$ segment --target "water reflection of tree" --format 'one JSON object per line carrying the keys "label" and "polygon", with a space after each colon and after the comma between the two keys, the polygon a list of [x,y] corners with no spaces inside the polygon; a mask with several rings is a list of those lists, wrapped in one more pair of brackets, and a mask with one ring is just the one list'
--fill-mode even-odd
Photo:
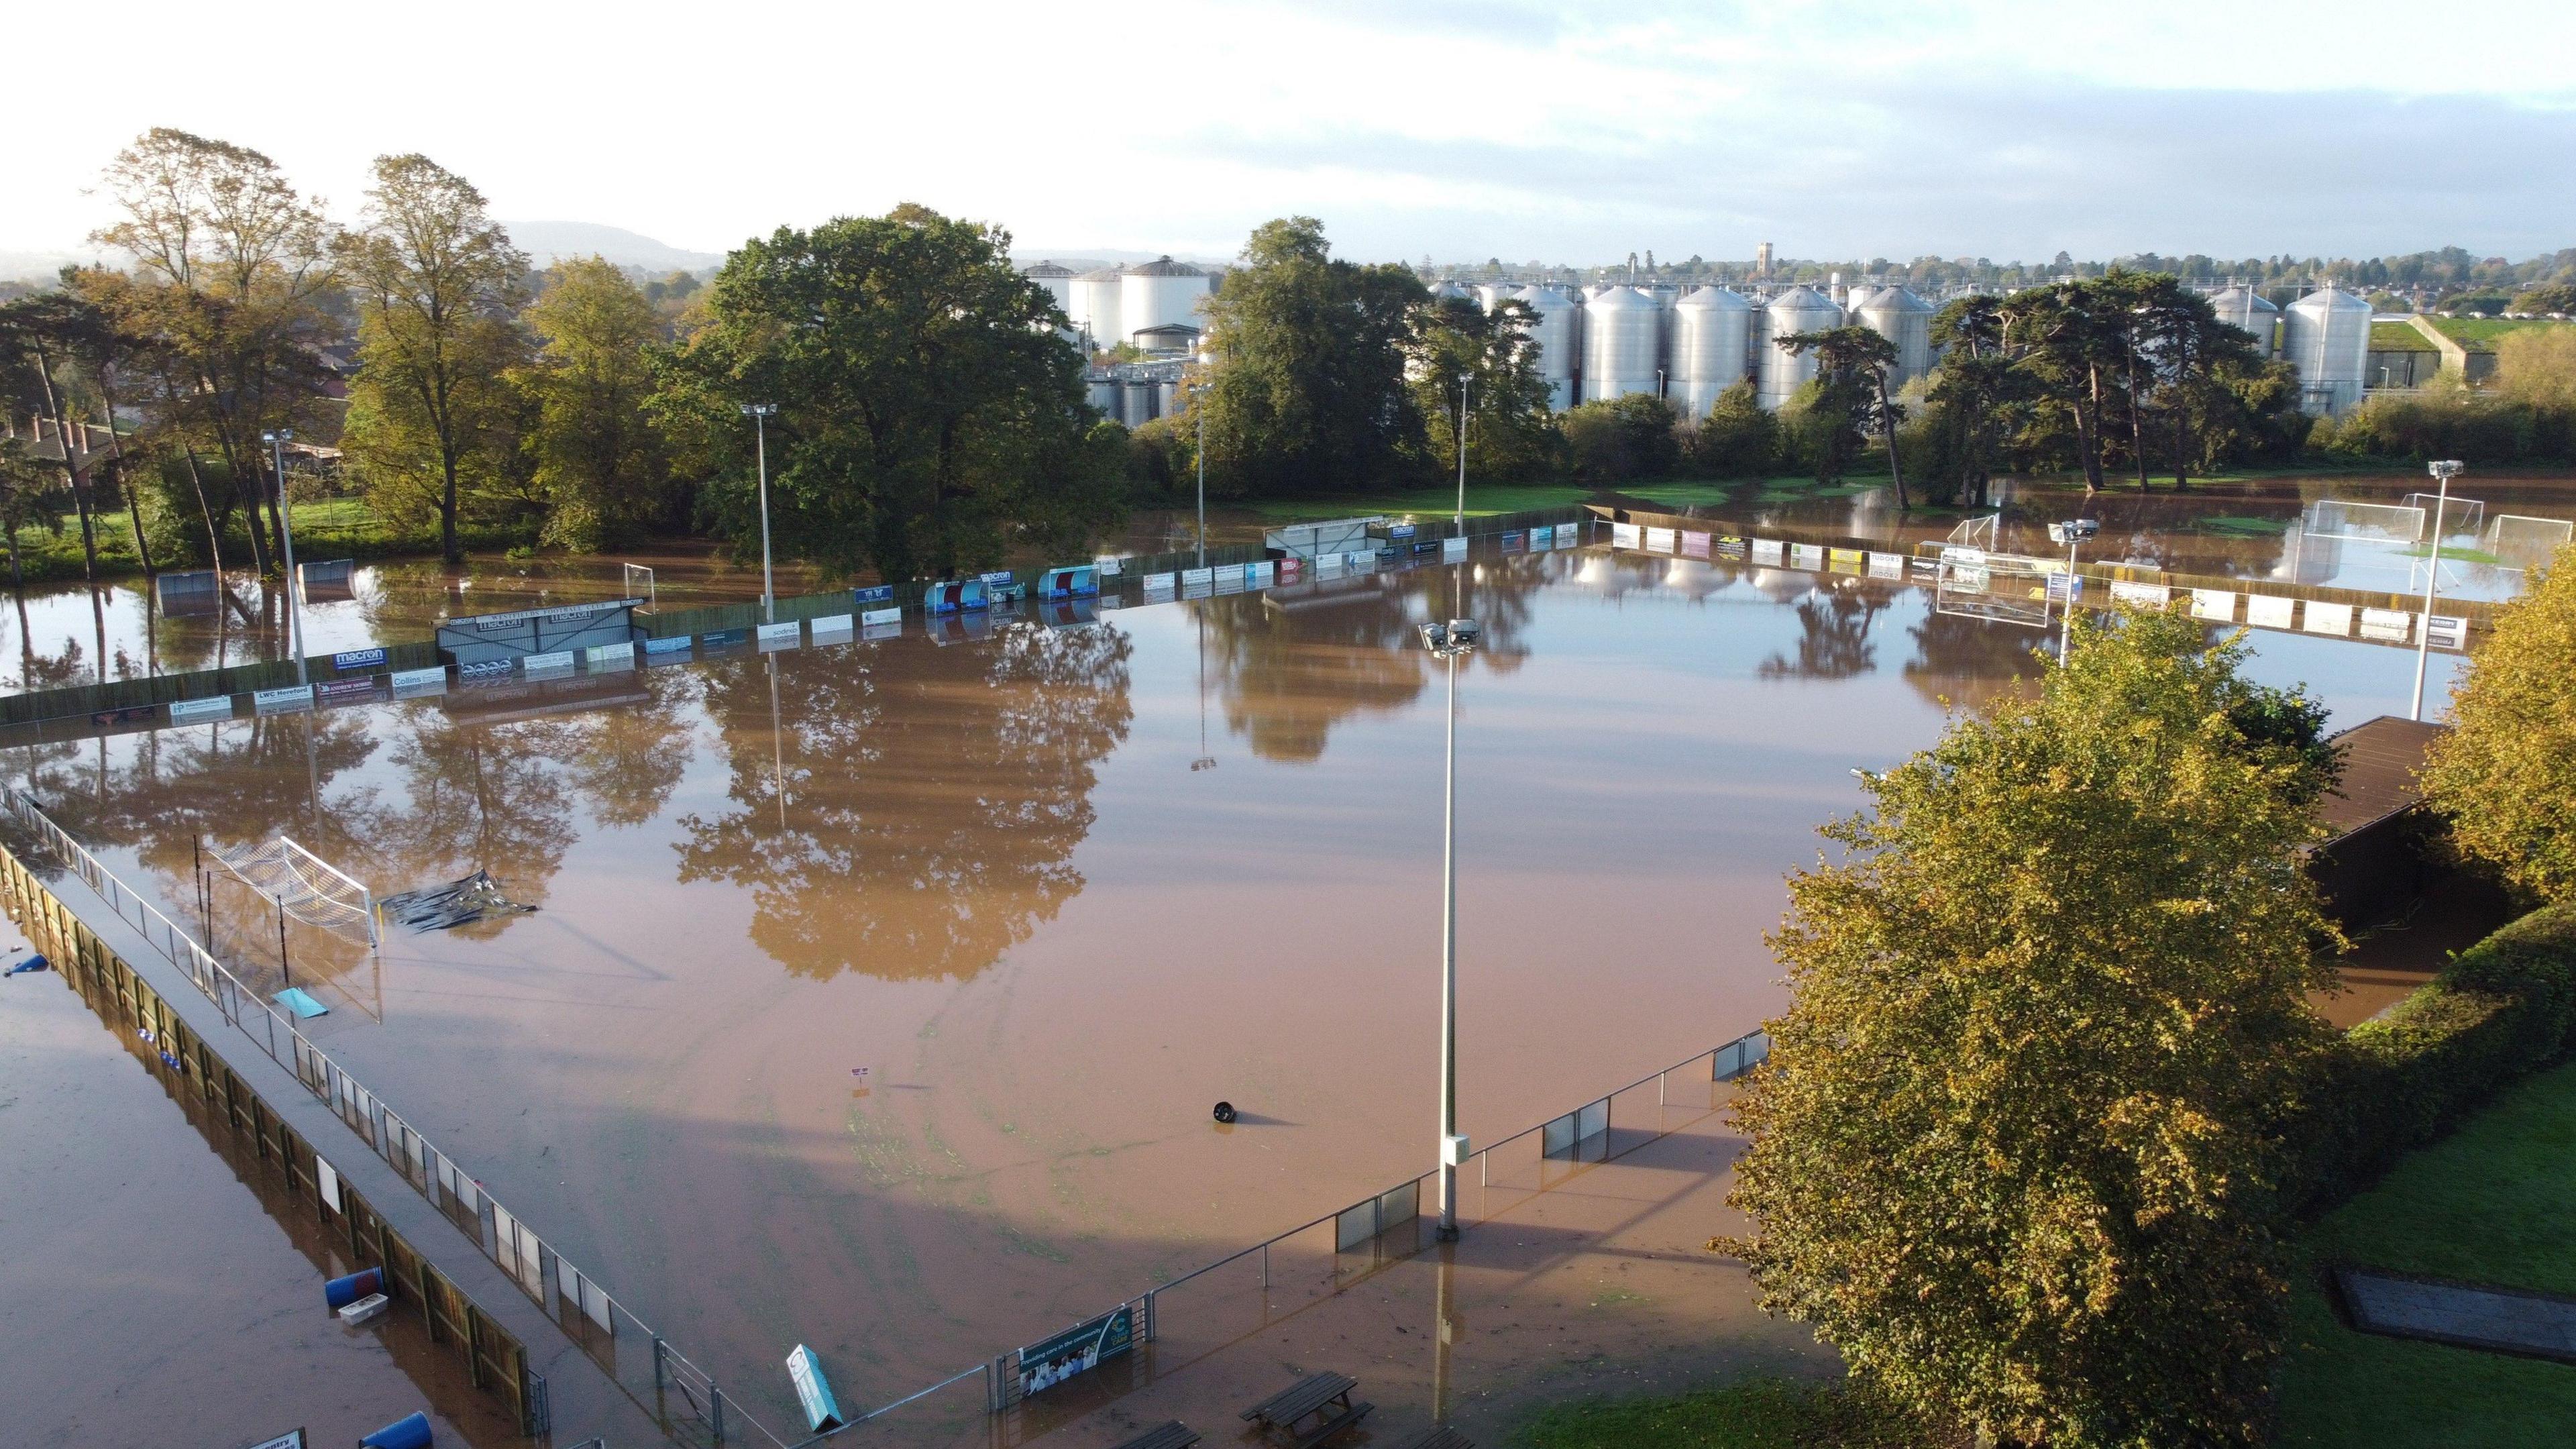
{"label": "water reflection of tree", "polygon": [[680,879],[728,881],[752,892],[754,943],[793,972],[824,979],[850,969],[889,979],[973,976],[1053,916],[1084,884],[1069,859],[1092,825],[1096,766],[1125,738],[1131,719],[1128,636],[1106,624],[1055,630],[1005,625],[988,638],[932,649],[909,640],[883,653],[818,650],[728,661],[707,670],[705,704],[731,759],[730,810],[683,819]]}
{"label": "water reflection of tree", "polygon": [[1480,577],[1454,566],[1358,576],[1263,594],[1230,596],[1191,603],[1206,627],[1207,664],[1217,676],[1228,727],[1264,759],[1303,762],[1320,759],[1333,726],[1359,713],[1387,713],[1408,706],[1432,679],[1432,660],[1420,642],[1419,624],[1463,613],[1480,621],[1486,635],[1466,667],[1509,672],[1528,657],[1525,636],[1533,598],[1551,575],[1547,557],[1522,555],[1471,566]]}
{"label": "water reflection of tree", "polygon": [[1841,680],[1872,672],[1876,665],[1875,646],[1868,640],[1871,627],[1890,602],[1884,593],[1856,584],[1852,587],[1819,587],[1798,602],[1795,609],[1801,628],[1794,657],[1776,653],[1761,663],[1757,673],[1764,679]]}
{"label": "water reflection of tree", "polygon": [[1918,645],[1918,657],[1902,666],[1904,680],[1926,699],[1969,709],[1977,709],[2002,696],[2027,689],[2045,671],[2046,663],[2036,652],[2050,636],[2029,627],[1931,611],[1909,631]]}

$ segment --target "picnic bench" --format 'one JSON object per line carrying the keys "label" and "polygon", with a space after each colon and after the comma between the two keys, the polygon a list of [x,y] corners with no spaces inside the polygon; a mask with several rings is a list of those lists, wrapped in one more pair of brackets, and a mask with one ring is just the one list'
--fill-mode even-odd
{"label": "picnic bench", "polygon": [[1394,1449],[1474,1449],[1473,1442],[1450,1427],[1441,1425],[1399,1442]]}
{"label": "picnic bench", "polygon": [[1115,1449],[1189,1449],[1200,1442],[1201,1435],[1191,1430],[1181,1421],[1173,1420],[1121,1443]]}
{"label": "picnic bench", "polygon": [[[1357,1381],[1339,1373],[1321,1372],[1305,1376],[1290,1387],[1241,1412],[1240,1417],[1266,1430],[1282,1430],[1291,1436],[1297,1449],[1309,1449],[1361,1420],[1373,1410],[1373,1404],[1350,1400]],[[1310,1418],[1317,1422],[1301,1430],[1299,1425]]]}

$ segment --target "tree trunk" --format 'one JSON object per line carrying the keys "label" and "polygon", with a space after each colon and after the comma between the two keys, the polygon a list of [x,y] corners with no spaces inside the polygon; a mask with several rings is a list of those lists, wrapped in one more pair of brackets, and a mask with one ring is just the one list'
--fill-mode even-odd
{"label": "tree trunk", "polygon": [[127,504],[137,557],[148,582],[157,576],[157,570],[149,550],[139,509],[139,500],[131,480],[116,423],[113,388],[107,381],[107,370],[103,367],[100,374],[106,424],[110,437],[111,462],[119,487]]}
{"label": "tree trunk", "polygon": [[2188,449],[2190,438],[2188,393],[2178,386],[2175,401],[2173,451],[2173,465],[2175,485],[2178,492],[2187,490],[2190,459]]}
{"label": "tree trunk", "polygon": [[210,564],[218,576],[219,588],[223,572],[219,532],[204,489],[198,456],[194,444],[185,445],[184,454],[193,492],[200,506],[201,516],[208,535]]}
{"label": "tree trunk", "polygon": [[2149,491],[2149,465],[2144,446],[2144,421],[2146,409],[2146,398],[2140,391],[2133,353],[2129,368],[2129,398],[2130,428],[2136,475],[2141,493]]}
{"label": "tree trunk", "polygon": [[450,566],[461,564],[462,554],[457,521],[459,501],[458,471],[453,447],[442,446],[441,453],[443,477],[443,489],[440,506],[442,558]]}
{"label": "tree trunk", "polygon": [[1896,441],[1896,432],[1893,412],[1887,395],[1885,377],[1883,372],[1876,377],[1876,390],[1879,407],[1879,422],[1882,439],[1890,465],[1892,478],[1900,512],[1910,511],[1910,502],[1902,476]]}
{"label": "tree trunk", "polygon": [[73,432],[61,406],[51,375],[50,362],[42,346],[32,348],[44,406],[55,428],[57,443],[62,453],[62,468],[71,493],[79,522],[84,552],[85,580],[95,583],[97,576],[97,552],[88,487],[89,471],[75,461]]}

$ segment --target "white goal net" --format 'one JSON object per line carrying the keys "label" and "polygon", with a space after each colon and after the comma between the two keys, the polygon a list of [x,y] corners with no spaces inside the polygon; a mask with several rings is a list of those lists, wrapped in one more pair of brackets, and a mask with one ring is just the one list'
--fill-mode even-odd
{"label": "white goal net", "polygon": [[2547,563],[2554,554],[2576,537],[2576,524],[2566,520],[2503,514],[2488,521],[2483,539],[2483,549],[2510,566],[2525,568]]}
{"label": "white goal net", "polygon": [[290,839],[281,835],[276,840],[227,852],[219,847],[208,847],[214,859],[291,918],[373,946],[379,942],[374,899],[366,886]]}
{"label": "white goal net", "polygon": [[2429,516],[2427,509],[2404,505],[2376,504],[2345,500],[2325,499],[2309,503],[2302,520],[2302,533],[2307,537],[2361,539],[2410,544],[2423,540]]}
{"label": "white goal net", "polygon": [[2049,571],[2039,560],[1953,545],[1942,548],[1934,595],[1935,613],[2038,628],[2047,628],[2052,613],[2047,584]]}
{"label": "white goal net", "polygon": [[627,597],[642,600],[649,605],[656,602],[654,590],[654,570],[650,567],[625,562],[622,566],[622,590]]}
{"label": "white goal net", "polygon": [[2416,508],[2430,524],[2438,509],[2441,529],[2446,538],[2479,534],[2485,522],[2485,505],[2483,501],[2452,495],[2445,501],[2438,494],[2418,492],[2405,495],[2403,506]]}

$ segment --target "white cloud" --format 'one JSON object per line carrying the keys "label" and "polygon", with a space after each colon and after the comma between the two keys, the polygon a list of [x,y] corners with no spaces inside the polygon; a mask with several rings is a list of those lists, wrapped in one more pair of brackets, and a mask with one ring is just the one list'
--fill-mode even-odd
{"label": "white cloud", "polygon": [[2035,0],[1480,3],[1329,0],[1077,8],[1031,4],[822,6],[757,0],[716,11],[460,2],[421,26],[417,11],[284,2],[217,26],[203,8],[149,0],[122,13],[113,85],[88,68],[21,67],[19,113],[47,118],[47,143],[16,158],[0,247],[60,248],[106,217],[96,168],[138,130],[167,123],[260,147],[351,213],[372,154],[418,148],[479,181],[500,214],[595,219],[710,251],[771,227],[912,201],[1006,223],[1031,244],[1230,252],[1257,221],[1293,211],[1321,215],[1350,254],[1600,258],[1638,249],[1742,257],[1764,238],[1804,255],[2391,251],[2446,243],[2514,254],[2576,242],[2576,204],[2562,183],[2576,152],[2576,22],[2567,6],[2484,6],[2477,41],[2435,42],[2416,4],[2176,0],[2153,10]]}

